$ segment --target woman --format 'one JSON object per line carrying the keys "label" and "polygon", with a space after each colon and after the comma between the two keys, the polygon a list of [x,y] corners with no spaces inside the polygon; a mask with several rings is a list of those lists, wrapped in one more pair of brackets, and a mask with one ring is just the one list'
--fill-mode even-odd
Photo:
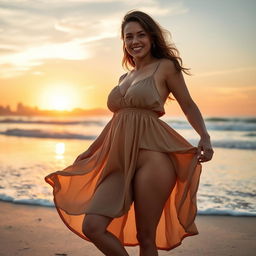
{"label": "woman", "polygon": [[[72,165],[63,170],[49,174],[45,179],[54,189],[54,199],[55,205],[63,221],[71,230],[84,239],[92,242],[100,251],[109,256],[123,256],[128,254],[124,246],[140,245],[140,256],[154,256],[158,255],[157,249],[169,250],[179,245],[184,237],[199,234],[194,221],[197,212],[196,197],[201,169],[201,163],[208,161],[212,158],[213,152],[209,136],[199,109],[191,98],[181,73],[186,71],[176,48],[167,44],[160,26],[148,15],[139,11],[133,11],[126,14],[122,23],[122,35],[124,55],[123,64],[134,69],[120,77],[118,85],[113,88],[109,94],[107,103],[108,107],[114,114],[99,136],[84,153],[80,154]],[[170,93],[174,95],[191,125],[201,137],[197,148],[193,146],[158,117],[165,115],[164,104]]]}

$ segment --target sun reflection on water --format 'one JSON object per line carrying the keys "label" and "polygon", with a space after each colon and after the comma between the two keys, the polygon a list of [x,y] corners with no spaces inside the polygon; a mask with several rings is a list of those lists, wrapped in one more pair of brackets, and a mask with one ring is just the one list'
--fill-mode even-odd
{"label": "sun reflection on water", "polygon": [[55,146],[55,158],[59,159],[63,159],[64,158],[65,148],[65,143],[56,143]]}

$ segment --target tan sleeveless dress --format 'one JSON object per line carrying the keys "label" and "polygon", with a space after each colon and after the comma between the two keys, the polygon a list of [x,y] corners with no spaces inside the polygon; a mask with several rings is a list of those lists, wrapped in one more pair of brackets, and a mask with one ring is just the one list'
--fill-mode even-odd
{"label": "tan sleeveless dress", "polygon": [[157,228],[156,240],[157,248],[161,250],[169,250],[179,245],[184,237],[199,234],[194,222],[197,212],[196,195],[198,188],[201,171],[201,166],[196,157],[197,148],[193,146],[163,121],[158,118],[165,114],[164,104],[161,100],[154,81],[154,74],[130,86],[125,95],[121,94],[119,85],[115,86],[110,92],[108,97],[107,106],[114,114],[94,143],[98,145],[91,156],[62,170],[51,173],[45,177],[45,181],[53,187],[54,202],[59,215],[68,228],[82,238],[91,241],[82,233],[82,223],[86,214],[98,214],[114,218],[107,229],[120,239],[124,246],[137,246],[135,218],[133,199],[132,179],[135,173],[136,162],[140,148],[167,153],[174,164],[177,177],[176,185],[166,203]]}

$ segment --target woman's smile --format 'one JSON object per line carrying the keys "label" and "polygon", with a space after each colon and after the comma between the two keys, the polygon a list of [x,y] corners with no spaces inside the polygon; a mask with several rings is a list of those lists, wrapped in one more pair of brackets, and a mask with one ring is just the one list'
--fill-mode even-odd
{"label": "woman's smile", "polygon": [[133,53],[137,53],[142,52],[140,51],[144,48],[141,46],[137,47],[133,47],[132,50],[135,52]]}

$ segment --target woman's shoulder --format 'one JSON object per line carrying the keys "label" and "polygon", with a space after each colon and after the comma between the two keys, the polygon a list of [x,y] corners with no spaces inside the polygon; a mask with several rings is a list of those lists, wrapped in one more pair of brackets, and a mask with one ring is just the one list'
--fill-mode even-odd
{"label": "woman's shoulder", "polygon": [[119,78],[118,84],[119,83],[125,78],[128,73],[127,71],[126,73],[122,74]]}
{"label": "woman's shoulder", "polygon": [[175,65],[173,60],[166,58],[161,58],[160,61],[160,66],[163,70],[164,69],[171,71],[175,71]]}
{"label": "woman's shoulder", "polygon": [[167,77],[171,76],[177,72],[177,70],[173,61],[173,60],[167,58],[163,58],[160,60],[159,71],[161,74],[163,76],[167,78]]}

